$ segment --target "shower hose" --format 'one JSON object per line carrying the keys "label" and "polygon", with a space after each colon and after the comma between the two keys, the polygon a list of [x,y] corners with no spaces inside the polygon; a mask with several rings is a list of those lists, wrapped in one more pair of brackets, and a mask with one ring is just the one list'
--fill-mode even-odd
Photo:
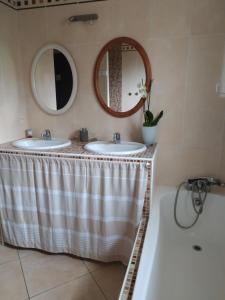
{"label": "shower hose", "polygon": [[[197,222],[199,218],[199,217],[203,211],[204,206],[206,197],[208,192],[208,188],[207,183],[203,180],[196,180],[191,183],[191,184],[187,182],[182,182],[178,187],[175,198],[174,207],[174,219],[177,226],[183,229],[188,229],[194,226]],[[193,222],[189,225],[184,225],[178,220],[177,215],[177,207],[180,191],[183,186],[185,186],[189,188],[187,189],[192,191],[191,192],[192,206],[195,213],[196,214]]]}

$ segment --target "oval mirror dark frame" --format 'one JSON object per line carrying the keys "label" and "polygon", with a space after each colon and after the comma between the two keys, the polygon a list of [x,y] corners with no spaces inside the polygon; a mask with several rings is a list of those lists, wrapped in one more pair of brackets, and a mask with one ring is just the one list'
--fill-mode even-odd
{"label": "oval mirror dark frame", "polygon": [[94,87],[97,98],[100,104],[104,110],[112,116],[121,118],[130,116],[137,112],[144,104],[145,100],[145,98],[141,98],[137,104],[131,109],[127,111],[123,112],[118,112],[113,110],[109,107],[107,106],[103,97],[102,96],[100,87],[99,76],[100,68],[102,60],[104,56],[110,47],[116,44],[126,43],[131,45],[134,46],[140,55],[143,61],[144,66],[146,75],[146,80],[145,84],[147,88],[147,91],[149,91],[152,77],[151,67],[149,59],[147,54],[144,48],[135,40],[131,38],[127,37],[120,37],[112,40],[107,43],[101,50],[97,58],[94,69]]}

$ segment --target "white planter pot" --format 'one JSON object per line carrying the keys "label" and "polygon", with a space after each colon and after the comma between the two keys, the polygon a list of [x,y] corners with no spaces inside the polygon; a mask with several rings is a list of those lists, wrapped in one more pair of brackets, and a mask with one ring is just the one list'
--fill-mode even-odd
{"label": "white planter pot", "polygon": [[142,129],[142,134],[144,142],[146,145],[150,145],[155,143],[156,137],[156,126],[151,127],[147,127],[143,126]]}

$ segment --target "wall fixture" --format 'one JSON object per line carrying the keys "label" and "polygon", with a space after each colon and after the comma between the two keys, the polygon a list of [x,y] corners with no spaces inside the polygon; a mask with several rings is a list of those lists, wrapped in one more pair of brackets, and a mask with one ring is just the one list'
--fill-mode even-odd
{"label": "wall fixture", "polygon": [[217,83],[216,87],[216,91],[219,97],[225,97],[225,46],[224,49],[223,62],[222,64],[221,77],[219,82]]}
{"label": "wall fixture", "polygon": [[94,21],[98,19],[98,15],[96,14],[84,14],[82,15],[78,15],[69,17],[68,20],[68,21],[72,23],[75,22],[90,22],[88,23],[93,24],[93,20]]}

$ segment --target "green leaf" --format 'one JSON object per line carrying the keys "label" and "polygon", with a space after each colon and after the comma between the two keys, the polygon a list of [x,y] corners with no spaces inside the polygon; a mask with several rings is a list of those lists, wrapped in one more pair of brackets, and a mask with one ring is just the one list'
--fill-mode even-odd
{"label": "green leaf", "polygon": [[151,126],[156,126],[161,118],[162,118],[163,114],[163,111],[161,111],[153,121],[152,119]]}
{"label": "green leaf", "polygon": [[147,120],[150,124],[152,122],[154,117],[151,111],[147,110],[145,113],[145,114],[147,118]]}

